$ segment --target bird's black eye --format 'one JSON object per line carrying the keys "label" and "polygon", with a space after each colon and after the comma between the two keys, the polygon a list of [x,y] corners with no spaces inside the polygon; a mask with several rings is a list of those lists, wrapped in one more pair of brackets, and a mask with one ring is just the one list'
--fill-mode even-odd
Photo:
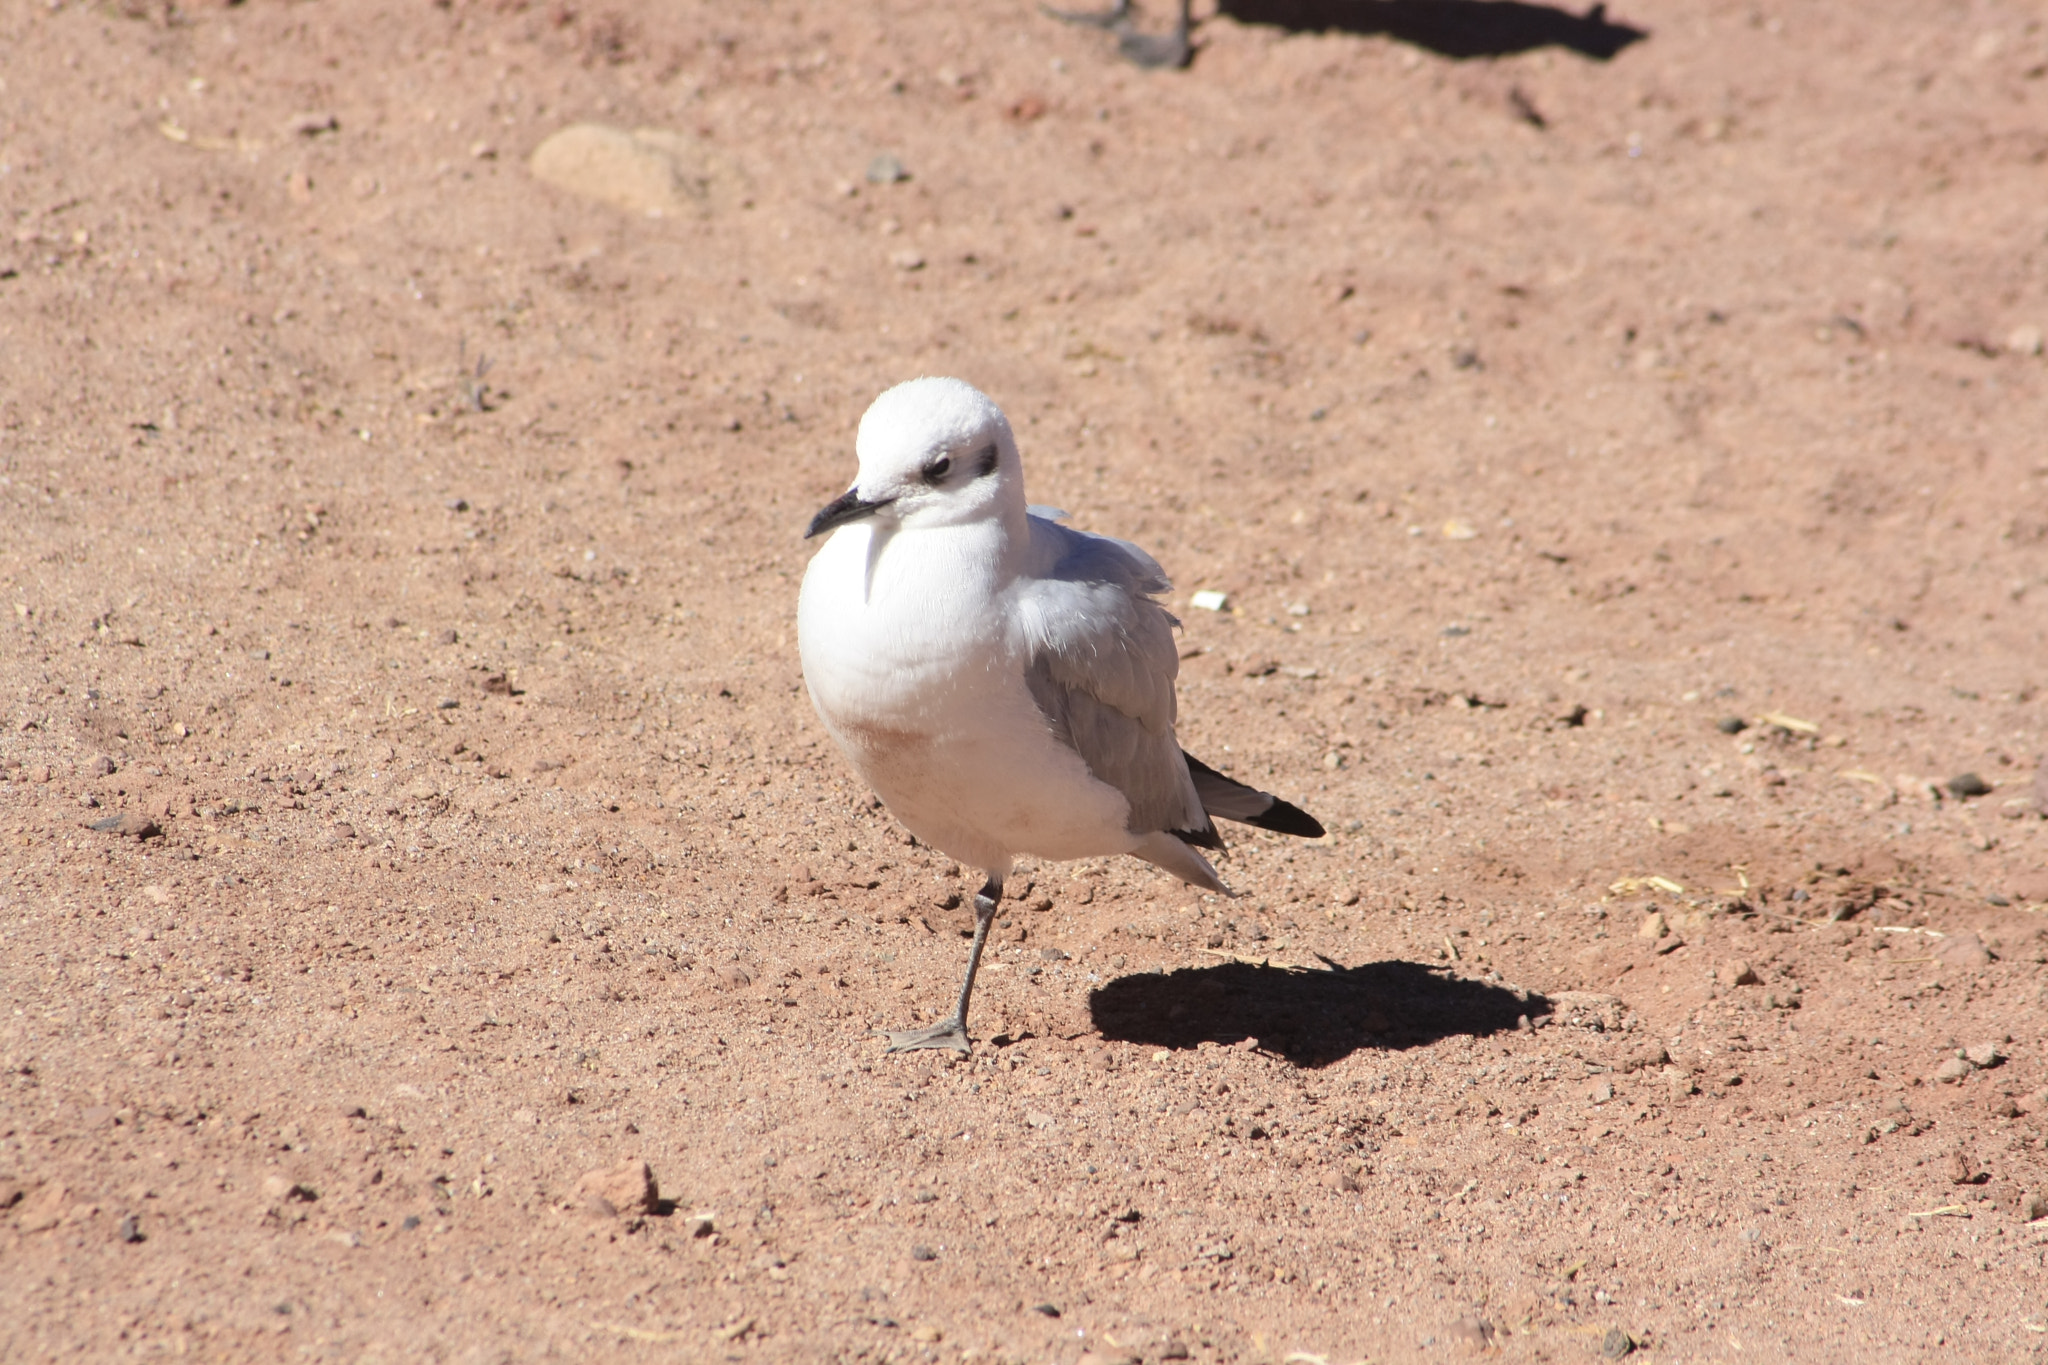
{"label": "bird's black eye", "polygon": [[947,476],[952,466],[951,456],[942,456],[924,466],[922,475],[927,484],[937,484]]}

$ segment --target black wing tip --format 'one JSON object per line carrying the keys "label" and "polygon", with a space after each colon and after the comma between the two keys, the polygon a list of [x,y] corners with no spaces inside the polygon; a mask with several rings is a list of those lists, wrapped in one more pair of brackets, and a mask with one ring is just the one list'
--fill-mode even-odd
{"label": "black wing tip", "polygon": [[1205,828],[1197,830],[1170,830],[1166,832],[1192,847],[1216,850],[1221,850],[1226,846],[1212,820]]}
{"label": "black wing tip", "polygon": [[1327,831],[1311,814],[1274,796],[1271,806],[1258,816],[1245,822],[1255,827],[1278,833],[1312,839],[1324,837]]}

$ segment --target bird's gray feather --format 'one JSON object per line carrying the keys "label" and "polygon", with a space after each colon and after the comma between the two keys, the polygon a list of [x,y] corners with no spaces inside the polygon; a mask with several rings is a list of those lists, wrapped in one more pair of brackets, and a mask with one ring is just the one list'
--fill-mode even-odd
{"label": "bird's gray feather", "polygon": [[1033,570],[1018,580],[1015,619],[1022,633],[1030,692],[1057,736],[1081,756],[1094,776],[1123,793],[1130,805],[1129,828],[1133,833],[1211,828],[1173,733],[1178,655],[1173,636],[1174,619],[1152,596],[1171,587],[1159,565],[1146,552],[1126,542],[1069,529],[1035,516],[1031,518]]}

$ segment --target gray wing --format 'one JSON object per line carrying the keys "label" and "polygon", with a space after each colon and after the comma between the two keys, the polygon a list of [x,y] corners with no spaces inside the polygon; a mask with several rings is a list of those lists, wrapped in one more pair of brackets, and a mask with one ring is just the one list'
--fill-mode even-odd
{"label": "gray wing", "polygon": [[1134,544],[1064,528],[1034,515],[1030,520],[1037,573],[1019,580],[1016,619],[1023,634],[1029,690],[1058,738],[1081,756],[1094,776],[1123,793],[1130,805],[1129,830],[1138,834],[1165,831],[1215,838],[1174,733],[1178,655],[1172,632],[1175,620],[1152,596],[1171,587],[1158,563]]}

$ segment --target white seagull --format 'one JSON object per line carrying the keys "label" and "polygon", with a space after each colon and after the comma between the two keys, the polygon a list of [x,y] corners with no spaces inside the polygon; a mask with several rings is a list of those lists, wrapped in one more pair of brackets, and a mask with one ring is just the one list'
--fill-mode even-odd
{"label": "white seagull", "polygon": [[813,517],[805,538],[830,535],[808,566],[799,601],[799,637],[804,676],[816,711],[841,750],[905,827],[926,844],[986,873],[967,970],[953,1015],[933,1026],[887,1032],[890,1052],[921,1048],[969,1049],[965,1021],[981,953],[1007,877],[1020,854],[1053,860],[1131,853],[1202,889],[1229,893],[1200,849],[1223,847],[1211,816],[1312,839],[1325,833],[1314,817],[1286,802],[1227,778],[1182,751],[1175,738],[1176,621],[1154,598],[1171,587],[1156,560],[1132,543],[1062,527],[1051,512],[1027,507],[1020,457],[1010,425],[994,401],[958,378],[919,378],[883,392],[859,423],[854,485]]}

